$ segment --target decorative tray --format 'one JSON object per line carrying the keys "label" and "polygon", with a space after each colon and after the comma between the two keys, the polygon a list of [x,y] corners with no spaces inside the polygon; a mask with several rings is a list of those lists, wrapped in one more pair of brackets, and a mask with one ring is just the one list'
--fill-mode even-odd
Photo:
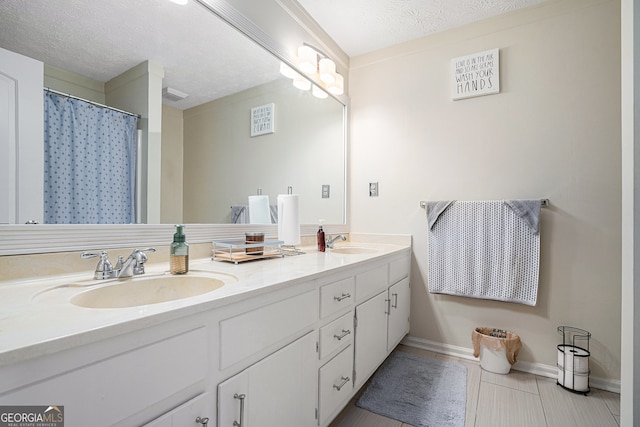
{"label": "decorative tray", "polygon": [[212,260],[228,261],[237,264],[241,262],[267,258],[284,257],[285,255],[282,248],[284,241],[274,240],[266,240],[263,242],[251,243],[247,243],[242,239],[235,240],[213,241]]}

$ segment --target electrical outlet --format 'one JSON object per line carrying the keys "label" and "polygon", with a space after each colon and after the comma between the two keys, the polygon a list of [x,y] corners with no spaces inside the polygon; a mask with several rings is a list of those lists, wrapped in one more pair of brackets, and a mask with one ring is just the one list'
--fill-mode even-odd
{"label": "electrical outlet", "polygon": [[377,181],[372,183],[369,183],[369,196],[372,197],[378,197],[378,191],[379,189]]}
{"label": "electrical outlet", "polygon": [[330,198],[330,185],[322,185],[322,198]]}

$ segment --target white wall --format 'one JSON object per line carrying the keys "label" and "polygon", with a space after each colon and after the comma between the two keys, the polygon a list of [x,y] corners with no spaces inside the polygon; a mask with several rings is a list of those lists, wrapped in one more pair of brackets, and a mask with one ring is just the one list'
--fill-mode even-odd
{"label": "white wall", "polygon": [[[507,328],[521,335],[523,346],[519,360],[555,366],[558,325],[569,325],[592,331],[592,376],[613,380],[620,379],[621,186],[620,145],[620,5],[618,0],[560,0],[352,59],[350,72],[352,108],[350,163],[350,224],[353,232],[412,233],[414,240],[411,335],[424,340],[470,348],[472,328],[479,325]],[[427,292],[427,238],[425,210],[418,207],[421,200],[475,200],[512,198],[550,198],[551,208],[543,210],[540,279],[537,307],[433,294]],[[501,94],[452,102],[450,91],[450,59],[494,48],[500,48]],[[379,182],[380,198],[368,198],[368,182]]]}

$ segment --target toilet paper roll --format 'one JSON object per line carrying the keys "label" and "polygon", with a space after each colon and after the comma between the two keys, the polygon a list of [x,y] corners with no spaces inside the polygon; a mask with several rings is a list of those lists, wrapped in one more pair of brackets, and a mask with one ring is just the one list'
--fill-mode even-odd
{"label": "toilet paper roll", "polygon": [[585,392],[589,390],[588,379],[589,375],[587,373],[579,374],[574,372],[568,371],[564,371],[562,368],[558,367],[558,384],[572,390],[578,391]]}
{"label": "toilet paper roll", "polygon": [[558,366],[563,368],[564,370],[579,373],[589,373],[589,357],[590,353],[585,349],[571,345],[558,345]]}
{"label": "toilet paper roll", "polygon": [[295,194],[289,194],[285,195],[277,195],[278,219],[278,238],[283,241],[285,245],[296,245],[300,243],[300,232],[299,209],[299,195]]}
{"label": "toilet paper roll", "polygon": [[271,224],[271,218],[269,204],[269,195],[255,195],[248,197],[249,211],[249,220],[250,224]]}

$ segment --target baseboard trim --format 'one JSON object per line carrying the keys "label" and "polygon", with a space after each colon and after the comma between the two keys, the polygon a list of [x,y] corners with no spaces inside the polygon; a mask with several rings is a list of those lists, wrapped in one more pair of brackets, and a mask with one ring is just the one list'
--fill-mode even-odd
{"label": "baseboard trim", "polygon": [[[401,344],[458,358],[474,361],[479,361],[479,359],[473,356],[473,349],[441,343],[420,338],[414,337],[407,335],[401,342]],[[558,374],[556,366],[547,365],[523,361],[518,361],[513,365],[513,369],[532,374],[550,378],[556,379]],[[613,380],[590,376],[588,384],[592,387],[620,394],[620,380]]]}

